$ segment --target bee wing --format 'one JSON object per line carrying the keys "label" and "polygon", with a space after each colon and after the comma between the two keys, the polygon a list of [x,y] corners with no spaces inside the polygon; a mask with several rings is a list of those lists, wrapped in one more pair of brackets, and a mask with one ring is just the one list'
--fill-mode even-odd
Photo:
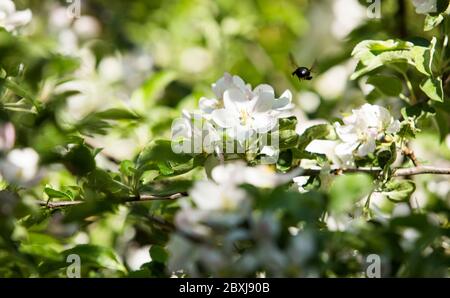
{"label": "bee wing", "polygon": [[297,69],[298,67],[298,66],[292,53],[290,51],[289,55],[289,59],[291,64],[293,68]]}
{"label": "bee wing", "polygon": [[317,63],[317,59],[315,59],[313,63],[309,69],[310,72],[314,72],[315,74],[314,68],[316,67]]}

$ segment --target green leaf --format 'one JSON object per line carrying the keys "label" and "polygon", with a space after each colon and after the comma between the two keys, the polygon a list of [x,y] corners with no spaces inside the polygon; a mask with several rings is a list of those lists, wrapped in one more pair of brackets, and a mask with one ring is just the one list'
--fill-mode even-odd
{"label": "green leaf", "polygon": [[295,117],[286,117],[288,118],[283,118],[279,119],[279,130],[295,130],[297,122],[297,118]]}
{"label": "green leaf", "polygon": [[428,114],[434,115],[436,113],[435,109],[428,104],[428,102],[421,102],[414,105],[402,108],[401,112],[402,116],[406,119],[410,117],[418,119]]}
{"label": "green leaf", "polygon": [[86,244],[81,244],[83,245],[78,245],[71,249],[66,250],[62,253],[66,259],[70,254],[75,254],[80,257],[81,265],[82,267],[87,266],[97,268],[101,268],[124,272],[128,271],[126,269],[112,248],[94,245]]}
{"label": "green leaf", "polygon": [[120,163],[120,167],[119,169],[122,174],[126,176],[133,176],[135,172],[135,166],[133,162],[129,160],[124,160]]}
{"label": "green leaf", "polygon": [[154,195],[158,195],[162,196],[180,192],[180,193],[187,192],[190,187],[192,186],[193,182],[192,180],[186,180],[176,178],[178,179],[172,179],[158,180],[147,183],[140,188],[139,191],[142,194],[146,194],[146,193]]}
{"label": "green leaf", "polygon": [[283,150],[296,147],[298,143],[299,136],[296,132],[295,130],[280,130],[279,133],[279,150]]}
{"label": "green leaf", "polygon": [[53,188],[47,186],[44,188],[44,192],[50,197],[48,198],[65,198],[71,200],[73,200],[73,198],[70,192],[68,192],[68,193],[53,189]]}
{"label": "green leaf", "polygon": [[78,144],[71,148],[69,152],[65,155],[64,159],[64,163],[68,170],[73,174],[79,176],[83,176],[92,171],[96,167],[96,163],[94,158],[90,149],[83,144]]}
{"label": "green leaf", "polygon": [[152,261],[158,262],[161,263],[166,263],[168,259],[168,254],[166,250],[162,247],[158,245],[152,245],[150,249],[150,254]]}
{"label": "green leaf", "polygon": [[426,79],[420,86],[421,90],[432,100],[440,102],[444,102],[444,94],[441,77],[435,78],[429,77],[431,78]]}
{"label": "green leaf", "polygon": [[386,183],[384,188],[383,191],[383,195],[384,195],[390,200],[394,202],[403,202],[409,200],[410,197],[415,190],[415,184],[413,181],[409,180],[392,180],[387,183]]}
{"label": "green leaf", "polygon": [[350,78],[354,80],[372,71],[381,66],[389,63],[406,62],[410,62],[411,59],[410,52],[414,45],[412,43],[399,40],[390,39],[385,41],[369,40],[363,41],[356,45],[351,55],[360,61],[359,62],[355,71]]}
{"label": "green leaf", "polygon": [[14,93],[17,95],[26,99],[39,111],[40,111],[41,107],[41,103],[35,98],[29,90],[23,86],[18,83],[14,78],[10,77],[6,77],[6,79],[0,79],[0,82],[3,84]]}
{"label": "green leaf", "polygon": [[205,157],[202,155],[198,155],[194,156],[186,153],[175,153],[172,148],[171,140],[157,139],[153,141],[140,153],[136,163],[138,170],[143,171],[155,169],[159,170],[163,176],[172,176],[186,173],[202,163]]}
{"label": "green leaf", "polygon": [[367,83],[372,85],[383,94],[387,96],[392,96],[394,97],[399,95],[402,91],[402,81],[396,77],[392,76],[378,75],[374,76],[370,76],[367,81]]}
{"label": "green leaf", "polygon": [[340,213],[349,210],[354,204],[356,202],[369,194],[373,188],[372,183],[372,179],[369,175],[365,174],[348,174],[337,177],[334,181],[331,186],[329,191],[330,197],[330,204],[329,206],[332,211]]}
{"label": "green leaf", "polygon": [[41,233],[29,232],[27,239],[22,242],[19,249],[20,252],[26,254],[36,256],[42,260],[57,261],[62,261],[61,253],[60,253],[63,247],[58,240],[51,236]]}
{"label": "green leaf", "polygon": [[439,25],[444,19],[444,15],[442,14],[435,15],[437,16],[427,15],[425,18],[424,27],[424,31],[429,31],[433,29]]}
{"label": "green leaf", "polygon": [[320,125],[315,125],[308,128],[299,136],[299,139],[297,149],[301,151],[301,152],[305,150],[305,149],[312,140],[317,139],[322,139],[326,137],[330,134],[330,125],[328,124],[318,124]]}
{"label": "green leaf", "polygon": [[439,130],[440,140],[442,142],[450,132],[450,125],[449,127],[450,119],[450,113],[448,113],[444,110],[442,109],[438,109],[435,119],[436,122]]}
{"label": "green leaf", "polygon": [[[432,71],[431,69],[433,57],[435,52],[436,38],[433,38],[429,45],[425,46],[422,45],[422,40],[417,41],[417,44],[410,42],[399,40],[388,40],[384,41],[368,40],[359,43],[353,50],[352,55],[359,60],[359,62],[355,71],[351,77],[352,80],[356,79],[384,65],[399,63],[409,64],[415,67],[418,71],[427,76],[432,76]],[[423,40],[426,44],[429,41]]]}
{"label": "green leaf", "polygon": [[382,149],[377,152],[377,157],[378,165],[383,169],[390,166],[395,160],[396,158],[396,147],[395,142],[392,142],[390,146],[388,148],[384,148]]}
{"label": "green leaf", "polygon": [[412,61],[417,70],[423,74],[427,76],[432,76],[432,65],[435,52],[435,48],[437,40],[435,37],[433,37],[428,47],[420,46],[415,46],[411,49],[411,53]]}
{"label": "green leaf", "polygon": [[140,119],[140,116],[130,110],[118,108],[114,108],[103,111],[93,114],[97,117],[101,119],[116,120],[133,120]]}
{"label": "green leaf", "polygon": [[100,169],[95,169],[87,175],[88,184],[91,188],[96,190],[97,192],[101,191],[110,194],[115,194],[117,193],[122,194],[127,193],[128,189],[127,187],[118,181],[115,180],[107,171]]}

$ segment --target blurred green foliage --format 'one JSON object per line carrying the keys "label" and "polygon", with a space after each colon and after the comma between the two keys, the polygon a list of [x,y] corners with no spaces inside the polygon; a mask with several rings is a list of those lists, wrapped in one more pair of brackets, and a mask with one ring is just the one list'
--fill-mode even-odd
{"label": "blurred green foliage", "polygon": [[[201,96],[213,96],[209,86],[226,72],[237,74],[253,85],[268,82],[278,92],[285,89],[294,90],[294,101],[299,108],[296,113],[299,124],[313,118],[331,120],[365,102],[385,103],[398,118],[413,117],[415,126],[401,127],[404,135],[420,133],[414,143],[423,155],[419,159],[450,165],[450,148],[442,142],[450,132],[450,85],[449,48],[442,45],[450,29],[448,15],[416,15],[410,1],[384,0],[381,5],[381,19],[363,19],[347,30],[339,1],[323,0],[253,0],[249,1],[175,0],[130,1],[88,0],[81,2],[81,18],[70,19],[65,13],[70,5],[64,1],[16,0],[17,9],[32,9],[32,23],[14,33],[0,28],[0,118],[2,123],[13,123],[15,130],[15,148],[32,148],[39,154],[39,181],[31,187],[14,185],[2,180],[0,195],[0,277],[66,277],[67,255],[74,254],[81,256],[82,277],[167,277],[173,274],[184,276],[302,276],[345,277],[364,276],[366,255],[377,254],[382,258],[383,276],[402,277],[448,276],[450,259],[449,226],[450,196],[449,179],[427,175],[410,182],[391,180],[383,189],[391,200],[379,210],[365,210],[358,200],[374,191],[373,176],[363,174],[341,176],[330,182],[319,176],[310,178],[309,184],[322,187],[331,184],[328,192],[317,190],[302,194],[285,187],[263,190],[247,186],[248,193],[254,200],[251,212],[242,218],[214,222],[220,232],[206,240],[176,229],[174,218],[182,203],[174,199],[153,201],[151,197],[187,192],[194,181],[203,178],[209,161],[206,155],[176,155],[171,151],[169,138],[172,121],[180,116],[183,109],[194,109]],[[304,150],[312,139],[328,137],[330,125],[322,125],[307,129],[301,138],[294,132],[295,123],[287,118],[283,138],[284,154],[276,167],[286,172],[311,155]],[[300,65],[309,67],[315,63],[312,82],[300,82],[290,75],[294,68],[289,61],[290,52]],[[329,213],[356,220],[351,229],[328,224],[324,216]],[[370,165],[390,167],[394,161],[389,153]],[[81,201],[85,203],[61,208],[47,208],[61,201]],[[366,82],[374,88],[367,94],[359,77],[368,75]],[[418,206],[412,193],[417,190],[426,201]],[[149,202],[132,204],[141,197],[149,196]],[[353,51],[359,61],[356,71],[351,57]],[[376,215],[395,212],[395,216],[387,218]],[[369,4],[361,0],[363,13]],[[316,95],[310,102],[307,93]],[[8,154],[2,148],[1,159]]]}

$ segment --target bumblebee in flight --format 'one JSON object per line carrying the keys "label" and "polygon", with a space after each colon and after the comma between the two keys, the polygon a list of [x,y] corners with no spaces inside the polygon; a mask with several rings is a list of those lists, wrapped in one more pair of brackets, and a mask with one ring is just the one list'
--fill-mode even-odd
{"label": "bumblebee in flight", "polygon": [[295,61],[295,60],[292,54],[290,52],[289,56],[292,66],[296,69],[291,73],[293,74],[290,75],[295,76],[301,81],[302,80],[311,80],[313,79],[312,74],[313,71],[312,70],[315,64],[315,61],[313,64],[310,68],[302,66],[299,67]]}

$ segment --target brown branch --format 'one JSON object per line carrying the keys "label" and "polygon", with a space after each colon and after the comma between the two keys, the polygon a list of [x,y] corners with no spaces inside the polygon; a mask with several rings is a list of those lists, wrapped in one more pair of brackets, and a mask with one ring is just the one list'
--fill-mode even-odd
{"label": "brown branch", "polygon": [[415,154],[413,150],[407,147],[404,147],[402,151],[403,155],[410,159],[416,168],[417,167],[419,166],[419,163]]}
{"label": "brown branch", "polygon": [[400,168],[394,169],[394,176],[407,176],[424,174],[445,175],[450,175],[450,168],[444,168],[429,166],[416,166],[418,167],[404,168]]}
{"label": "brown branch", "polygon": [[[417,167],[405,168],[393,168],[393,176],[395,177],[415,175],[425,174],[446,175],[450,175],[450,168],[444,168],[429,166],[415,166]],[[332,174],[338,175],[346,173],[360,173],[377,174],[381,172],[381,168],[362,167],[358,168],[333,168],[328,172]],[[307,176],[318,175],[324,172],[321,168],[308,168],[303,170],[300,175]]]}
{"label": "brown branch", "polygon": [[[121,201],[112,201],[115,202],[121,203],[136,202],[156,201],[167,200],[174,200],[178,199],[187,195],[187,193],[179,192],[181,193],[177,193],[165,196],[161,196],[144,194],[137,196],[131,196]],[[74,206],[85,203],[87,201],[76,200],[78,201],[60,201],[54,202],[40,201],[36,202],[41,206],[46,207],[51,209],[58,208]]]}
{"label": "brown branch", "polygon": [[[450,168],[443,168],[431,166],[415,166],[417,167],[405,168],[394,168],[392,177],[396,177],[418,175],[424,174],[445,175],[450,175]],[[141,202],[151,201],[174,200],[187,196],[187,193],[180,192],[165,196],[149,195],[145,194],[138,196],[132,196],[122,201],[113,201],[118,203]],[[334,168],[329,170],[328,173],[335,175],[339,175],[347,173],[366,173],[375,175],[380,173],[382,169],[378,168],[361,167],[359,168]],[[85,203],[85,201],[62,201],[54,202],[38,201],[37,203],[40,205],[51,209],[56,208],[69,207]],[[310,168],[304,169],[300,168],[295,170],[300,170],[298,175],[307,176],[312,176],[324,173],[324,170],[320,168]]]}

